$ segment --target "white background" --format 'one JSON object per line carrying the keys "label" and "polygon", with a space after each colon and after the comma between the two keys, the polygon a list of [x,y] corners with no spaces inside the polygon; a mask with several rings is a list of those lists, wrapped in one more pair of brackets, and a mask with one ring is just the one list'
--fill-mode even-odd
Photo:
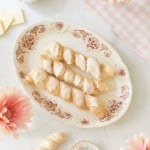
{"label": "white background", "polygon": [[22,8],[25,16],[25,24],[19,26],[13,27],[8,31],[6,35],[0,38],[0,86],[12,86],[17,88],[23,90],[21,85],[18,81],[15,74],[13,66],[12,56],[13,48],[15,41],[17,37],[25,28],[34,23],[39,22],[43,20],[60,20],[69,21],[70,23],[77,24],[84,26],[88,28],[92,31],[99,34],[106,40],[110,42],[116,50],[121,56],[128,67],[133,85],[134,94],[132,100],[130,107],[128,111],[120,120],[113,124],[106,127],[101,128],[89,129],[83,129],[72,127],[61,122],[53,118],[44,110],[39,107],[38,104],[34,104],[33,109],[34,117],[33,115],[33,120],[28,131],[21,133],[19,140],[15,140],[10,136],[6,136],[0,135],[0,150],[35,150],[39,144],[49,133],[57,131],[65,131],[68,135],[68,141],[59,149],[66,150],[70,150],[71,145],[80,140],[88,140],[92,141],[98,145],[101,150],[119,150],[125,143],[126,139],[131,138],[134,134],[138,133],[143,132],[150,136],[150,121],[149,117],[150,113],[150,69],[149,64],[147,64],[129,47],[125,41],[120,40],[118,36],[114,34],[108,24],[107,24],[88,6],[81,0],[39,0],[39,2],[32,4],[24,4],[19,2],[19,0],[0,0],[0,9],[7,8],[5,9]]}

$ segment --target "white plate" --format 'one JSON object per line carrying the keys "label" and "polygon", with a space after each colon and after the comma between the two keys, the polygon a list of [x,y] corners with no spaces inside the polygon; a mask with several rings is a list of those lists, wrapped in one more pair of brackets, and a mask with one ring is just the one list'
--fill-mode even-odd
{"label": "white plate", "polygon": [[[71,25],[66,23],[60,22],[47,22],[34,25],[25,30],[19,37],[16,43],[14,50],[14,63],[18,77],[28,95],[29,95],[52,115],[59,118],[65,122],[75,126],[86,128],[100,127],[105,126],[114,122],[121,118],[127,110],[129,106],[131,100],[132,94],[132,88],[129,73],[127,68],[120,57],[116,52],[110,45],[100,37],[93,33],[81,27]],[[53,41],[58,41],[64,45],[72,48],[87,56],[91,56],[96,58],[100,63],[108,64],[112,66],[117,70],[118,74],[114,80],[109,80],[108,83],[111,89],[109,93],[100,96],[101,99],[105,100],[110,112],[108,116],[102,120],[92,115],[87,111],[80,110],[70,103],[64,101],[59,98],[49,94],[46,92],[31,86],[25,85],[23,81],[24,80],[24,76],[34,68],[39,67],[40,63],[39,55],[43,52],[46,46]]]}

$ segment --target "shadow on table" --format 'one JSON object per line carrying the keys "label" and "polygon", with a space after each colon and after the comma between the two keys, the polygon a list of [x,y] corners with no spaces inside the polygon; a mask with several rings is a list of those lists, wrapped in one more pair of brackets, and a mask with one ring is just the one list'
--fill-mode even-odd
{"label": "shadow on table", "polygon": [[38,12],[41,14],[43,14],[47,16],[57,14],[58,11],[60,13],[64,8],[65,10],[65,6],[68,0],[63,0],[63,2],[59,0],[38,0],[40,1],[31,4],[27,4],[28,6],[29,7]]}

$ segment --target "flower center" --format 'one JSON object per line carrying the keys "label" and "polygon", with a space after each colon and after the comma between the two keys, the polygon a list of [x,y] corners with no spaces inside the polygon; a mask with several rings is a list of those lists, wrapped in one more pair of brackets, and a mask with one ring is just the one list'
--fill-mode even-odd
{"label": "flower center", "polygon": [[12,115],[12,110],[9,108],[7,108],[6,112],[3,113],[3,117],[4,116],[9,120],[12,118],[13,114]]}

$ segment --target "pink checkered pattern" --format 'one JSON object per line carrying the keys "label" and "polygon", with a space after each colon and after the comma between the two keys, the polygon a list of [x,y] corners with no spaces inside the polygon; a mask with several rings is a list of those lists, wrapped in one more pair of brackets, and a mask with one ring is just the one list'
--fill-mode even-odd
{"label": "pink checkered pattern", "polygon": [[136,1],[129,3],[131,4],[109,4],[107,0],[85,0],[87,4],[89,4],[98,14],[104,18],[106,22],[110,24],[113,29],[125,42],[129,43],[136,52],[142,57],[149,62],[150,62],[150,0],[134,0]]}

